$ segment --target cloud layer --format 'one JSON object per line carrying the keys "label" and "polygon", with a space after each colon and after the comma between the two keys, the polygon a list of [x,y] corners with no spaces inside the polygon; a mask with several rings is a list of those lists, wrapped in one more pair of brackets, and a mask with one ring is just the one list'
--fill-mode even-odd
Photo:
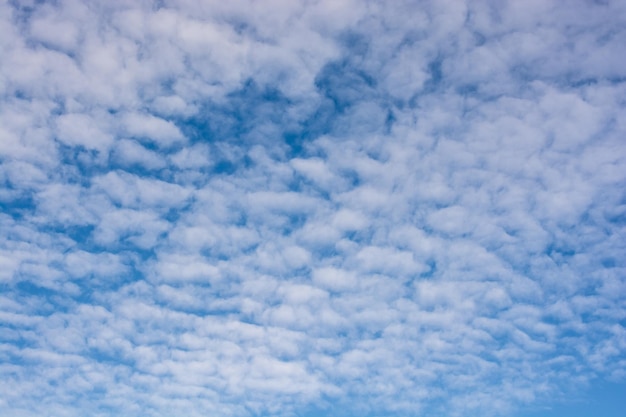
{"label": "cloud layer", "polygon": [[69,1],[0,3],[0,334],[0,414],[26,416],[190,416],[509,415],[585,387],[595,379],[621,381],[626,377],[626,72],[626,8],[622,2],[433,2],[303,1],[297,2]]}

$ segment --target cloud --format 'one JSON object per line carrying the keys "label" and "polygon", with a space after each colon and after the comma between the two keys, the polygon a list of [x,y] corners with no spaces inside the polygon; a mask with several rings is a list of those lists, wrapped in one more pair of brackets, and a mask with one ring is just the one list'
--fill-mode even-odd
{"label": "cloud", "polygon": [[626,371],[625,193],[626,170],[623,37],[626,8],[616,2],[526,2],[401,1],[392,8],[375,1],[256,2],[67,2],[8,2],[0,4],[0,208],[0,373],[6,389],[0,393],[0,413],[10,415],[239,416],[308,415],[514,415],[523,409],[554,405],[556,400],[599,380],[625,381]]}
{"label": "cloud", "polygon": [[142,138],[162,147],[172,146],[179,143],[185,139],[179,129],[172,123],[154,116],[132,113],[125,116],[123,120],[125,128],[125,133],[133,137]]}
{"label": "cloud", "polygon": [[154,151],[150,150],[133,140],[120,140],[116,142],[116,147],[111,156],[114,159],[123,166],[131,168],[134,166],[139,166],[151,170],[160,169],[166,166],[163,156]]}

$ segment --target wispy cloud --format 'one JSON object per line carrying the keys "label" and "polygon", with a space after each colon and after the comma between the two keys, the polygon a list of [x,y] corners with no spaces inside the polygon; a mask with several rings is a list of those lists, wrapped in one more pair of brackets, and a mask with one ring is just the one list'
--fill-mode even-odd
{"label": "wispy cloud", "polygon": [[392,5],[371,1],[269,2],[64,2],[5,2],[0,5],[0,175],[0,413],[8,415],[125,416],[211,415],[240,416],[299,415],[513,415],[521,408],[533,408],[596,380],[624,381],[626,374],[626,234],[625,58],[626,8],[619,2],[447,2],[405,1]]}

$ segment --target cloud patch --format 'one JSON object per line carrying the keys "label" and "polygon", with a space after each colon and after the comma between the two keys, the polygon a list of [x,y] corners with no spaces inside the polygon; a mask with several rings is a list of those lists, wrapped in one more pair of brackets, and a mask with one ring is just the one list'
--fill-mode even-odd
{"label": "cloud patch", "polygon": [[513,3],[405,1],[390,8],[372,1],[272,3],[271,7],[246,1],[208,4],[174,0],[139,4],[92,2],[1,3],[0,8],[0,294],[0,415],[132,416],[203,415],[255,416],[302,415],[507,415],[543,407],[599,381],[624,381],[626,374],[625,192],[626,170],[623,37],[626,9],[614,2],[562,5],[556,2]]}

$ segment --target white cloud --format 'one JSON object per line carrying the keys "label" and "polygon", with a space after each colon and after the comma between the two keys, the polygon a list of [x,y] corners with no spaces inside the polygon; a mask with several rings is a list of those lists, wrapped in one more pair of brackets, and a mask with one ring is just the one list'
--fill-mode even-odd
{"label": "white cloud", "polygon": [[0,3],[0,284],[0,375],[7,388],[0,396],[1,415],[225,415],[236,416],[305,415],[316,410],[331,415],[513,415],[520,407],[550,405],[560,393],[596,380],[625,378],[624,185],[626,181],[624,134],[624,6],[614,3],[505,2],[405,1],[391,8],[371,1],[256,2],[65,2]]}
{"label": "white cloud", "polygon": [[155,116],[133,113],[125,116],[123,121],[127,134],[156,144],[162,147],[167,147],[178,144],[184,141],[184,137],[178,128],[173,123]]}
{"label": "white cloud", "polygon": [[162,155],[154,151],[150,150],[133,140],[120,140],[116,142],[115,148],[112,154],[112,157],[124,166],[130,168],[134,165],[140,166],[150,170],[160,169],[166,167],[166,162]]}
{"label": "white cloud", "polygon": [[354,289],[357,285],[358,282],[354,273],[331,267],[322,267],[313,271],[312,278],[315,284],[333,291],[342,291]]}
{"label": "white cloud", "polygon": [[336,182],[342,181],[342,179],[330,172],[324,161],[318,158],[305,159],[295,158],[289,161],[296,171],[302,174],[307,178],[327,189],[332,186],[336,186]]}
{"label": "white cloud", "polygon": [[124,172],[119,172],[111,171],[106,174],[93,179],[93,184],[95,189],[104,191],[114,203],[124,207],[131,207],[138,208],[153,207],[163,209],[173,207],[179,207],[184,204],[187,199],[190,195],[191,191],[178,185],[154,179],[145,179],[138,176]]}
{"label": "white cloud", "polygon": [[157,275],[155,279],[159,281],[163,280],[166,282],[200,282],[209,283],[220,279],[221,274],[219,268],[199,257],[172,254],[162,256],[155,267]]}
{"label": "white cloud", "polygon": [[111,209],[102,216],[99,223],[93,233],[93,237],[96,243],[108,247],[116,247],[121,241],[129,242],[142,249],[149,249],[156,245],[160,236],[169,229],[169,223],[160,219],[156,213],[148,211],[143,211],[128,209]]}
{"label": "white cloud", "polygon": [[213,161],[208,146],[200,144],[198,144],[191,147],[185,147],[171,157],[172,162],[178,167],[182,169],[205,169],[213,166]]}
{"label": "white cloud", "polygon": [[197,113],[198,109],[194,106],[187,103],[180,97],[176,95],[172,95],[170,96],[161,96],[156,98],[152,104],[152,106],[155,110],[158,113],[165,116],[180,116],[187,117],[192,116]]}
{"label": "white cloud", "polygon": [[81,114],[68,114],[58,117],[57,122],[58,138],[63,143],[70,146],[82,146],[88,149],[95,149],[103,151],[110,147],[114,140],[113,136],[102,131],[95,123],[94,118]]}
{"label": "white cloud", "polygon": [[79,31],[75,24],[72,20],[60,20],[52,12],[52,16],[46,14],[35,17],[30,23],[30,34],[32,39],[42,42],[45,45],[60,49],[64,51],[72,51],[76,47],[79,40]]}

